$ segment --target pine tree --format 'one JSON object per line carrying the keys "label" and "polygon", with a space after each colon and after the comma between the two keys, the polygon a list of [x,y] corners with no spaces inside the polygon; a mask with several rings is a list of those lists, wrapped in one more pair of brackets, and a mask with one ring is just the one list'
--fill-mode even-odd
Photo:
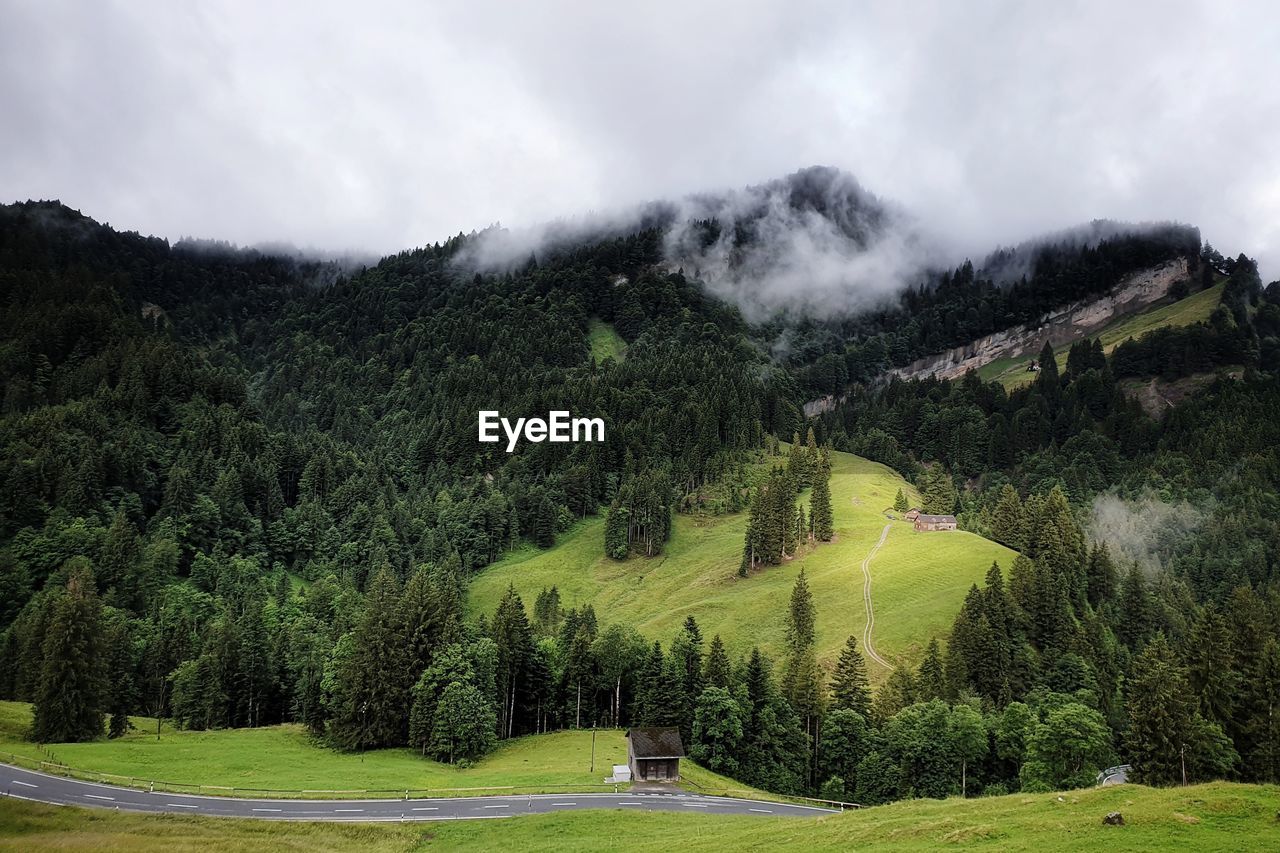
{"label": "pine tree", "polygon": [[[1006,683],[1012,668],[1014,650],[1020,639],[1012,604],[1005,589],[1003,576],[999,564],[993,561],[987,572],[982,592],[984,612],[991,630],[995,653],[993,678],[997,681],[991,685],[993,689]],[[994,697],[1001,706],[1011,696],[1002,697],[997,693]]]}
{"label": "pine tree", "polygon": [[1065,494],[1059,486],[1055,486],[1046,498],[1034,520],[1034,532],[1031,538],[1031,554],[1039,567],[1062,579],[1070,603],[1077,613],[1082,612],[1087,599],[1086,554],[1083,540]]}
{"label": "pine tree", "polygon": [[695,699],[700,696],[705,686],[703,675],[702,636],[694,616],[688,615],[683,623],[682,638],[685,642],[679,644],[679,650],[673,645],[672,654],[678,654],[683,665],[683,687],[686,695]]}
{"label": "pine tree", "polygon": [[757,722],[771,694],[771,687],[768,664],[758,647],[753,647],[747,662],[743,678],[749,705],[750,719],[753,725]]}
{"label": "pine tree", "polygon": [[107,675],[106,689],[109,695],[108,708],[110,714],[108,736],[113,739],[123,736],[130,729],[129,713],[136,699],[133,652],[128,623],[117,610],[104,620],[104,644],[107,660],[105,668]]}
{"label": "pine tree", "polygon": [[732,686],[732,668],[719,634],[713,636],[705,662],[704,671],[704,681],[708,687],[728,688]]}
{"label": "pine tree", "polygon": [[628,533],[630,525],[630,510],[626,507],[619,505],[616,501],[609,508],[606,514],[604,535],[606,556],[616,560],[625,560],[630,553],[630,545],[628,539]]}
{"label": "pine tree", "polygon": [[539,593],[535,601],[533,625],[537,633],[543,636],[553,636],[557,631],[563,616],[558,589],[554,584],[549,590],[545,586]]}
{"label": "pine tree", "polygon": [[406,691],[411,690],[430,663],[435,650],[441,639],[444,616],[437,608],[439,602],[434,588],[435,582],[430,567],[424,565],[416,568],[406,584],[401,595],[400,606],[406,644],[404,649],[403,668],[397,675],[402,679]]}
{"label": "pine tree", "polygon": [[809,484],[809,475],[810,465],[806,449],[800,442],[798,433],[794,438],[790,448],[786,469],[786,473],[798,489],[806,488]]}
{"label": "pine tree", "polygon": [[811,496],[811,514],[814,536],[821,541],[830,541],[834,534],[832,501],[830,489],[830,466],[825,457],[820,461],[816,471]]}
{"label": "pine tree", "polygon": [[812,595],[808,587],[804,569],[802,568],[793,587],[788,610],[785,620],[785,635],[788,651],[792,653],[812,648],[815,640],[815,609]]}
{"label": "pine tree", "polygon": [[902,488],[898,488],[894,502],[894,510],[901,513],[906,513],[909,509],[908,500]]}
{"label": "pine tree", "polygon": [[517,730],[516,720],[520,710],[519,700],[528,693],[529,668],[533,655],[534,645],[532,633],[523,604],[513,585],[509,586],[494,615],[490,630],[491,636],[497,647],[497,688],[501,706],[497,709],[501,735],[510,738]]}
{"label": "pine tree", "polygon": [[544,549],[550,548],[555,544],[556,528],[558,517],[555,504],[545,495],[536,503],[532,529],[532,539],[537,546]]}
{"label": "pine tree", "polygon": [[1047,340],[1041,351],[1038,362],[1040,370],[1036,378],[1035,386],[1040,395],[1046,400],[1051,414],[1056,412],[1061,395],[1060,377],[1053,348]]}
{"label": "pine tree", "polygon": [[999,695],[1005,674],[999,670],[999,645],[986,613],[985,601],[982,593],[975,584],[970,589],[956,618],[947,648],[946,672],[948,693],[953,696],[970,689],[987,698],[994,699]]}
{"label": "pine tree", "polygon": [[775,518],[774,527],[780,531],[780,548],[779,563],[784,559],[794,555],[798,546],[799,538],[795,524],[796,482],[790,473],[782,473],[779,478],[774,505]]}
{"label": "pine tree", "polygon": [[1252,743],[1245,766],[1247,777],[1262,782],[1275,783],[1280,780],[1280,645],[1273,636],[1265,641],[1257,665],[1252,673],[1257,693],[1265,698],[1253,708],[1246,725],[1250,731]]}
{"label": "pine tree", "polygon": [[270,658],[269,640],[263,617],[263,601],[257,596],[247,602],[236,627],[239,638],[239,648],[236,657],[237,670],[236,685],[240,706],[237,716],[249,727],[255,727],[263,724],[268,705],[276,690],[274,662]]}
{"label": "pine tree", "polygon": [[97,566],[96,576],[100,579],[104,590],[116,590],[118,600],[125,605],[133,603],[135,591],[131,587],[133,564],[138,554],[137,533],[123,511],[117,511],[114,515],[102,548],[102,554]]}
{"label": "pine tree", "polygon": [[750,570],[755,568],[765,557],[764,532],[766,505],[765,493],[760,489],[756,489],[752,495],[742,557],[738,573],[739,577],[747,577]]}
{"label": "pine tree", "polygon": [[1194,697],[1190,691],[1185,671],[1178,663],[1163,634],[1159,632],[1134,660],[1126,687],[1129,727],[1126,738],[1127,752],[1132,769],[1131,778],[1143,784],[1160,785],[1184,781],[1186,749],[1192,738],[1193,708]]}
{"label": "pine tree", "polygon": [[1106,543],[1096,543],[1089,553],[1087,572],[1087,596],[1091,605],[1097,608],[1105,601],[1109,601],[1115,594],[1117,582],[1117,573]]}
{"label": "pine tree", "polygon": [[632,717],[636,724],[646,726],[655,725],[660,715],[659,705],[662,701],[663,693],[660,684],[665,667],[665,659],[660,643],[655,641],[638,674],[636,693],[633,704]]}
{"label": "pine tree", "polygon": [[920,666],[917,679],[919,701],[927,701],[935,699],[944,699],[947,695],[947,686],[941,654],[936,638],[931,638],[925,657]]}
{"label": "pine tree", "polygon": [[64,590],[48,604],[51,610],[42,648],[43,663],[33,709],[33,736],[38,743],[74,742],[90,740],[102,735],[104,724],[104,646],[101,610],[91,569],[85,561],[72,571]]}
{"label": "pine tree", "polygon": [[1117,622],[1116,629],[1118,638],[1133,651],[1154,631],[1153,605],[1141,570],[1135,562],[1125,576],[1120,595],[1120,617]]}
{"label": "pine tree", "polygon": [[865,661],[858,647],[856,637],[849,636],[837,662],[830,686],[833,708],[851,710],[860,714],[864,718],[869,718],[871,703],[871,696]]}
{"label": "pine tree", "polygon": [[994,538],[1016,550],[1023,550],[1026,546],[1026,540],[1022,501],[1012,484],[1006,483],[1001,490],[992,514],[991,523],[991,530]]}
{"label": "pine tree", "polygon": [[922,508],[927,514],[949,514],[954,511],[956,500],[956,490],[950,474],[942,465],[930,465],[921,472],[918,482],[918,487],[922,497]]}
{"label": "pine tree", "polygon": [[1235,670],[1230,644],[1230,635],[1226,622],[1212,605],[1207,605],[1201,612],[1192,629],[1188,645],[1189,683],[1197,702],[1200,713],[1208,720],[1224,725],[1231,722],[1241,677]]}
{"label": "pine tree", "polygon": [[384,565],[371,581],[363,615],[352,636],[351,653],[340,664],[333,722],[333,734],[338,743],[348,749],[362,749],[398,745],[407,742],[409,691],[402,679],[405,639],[399,589],[394,573]]}

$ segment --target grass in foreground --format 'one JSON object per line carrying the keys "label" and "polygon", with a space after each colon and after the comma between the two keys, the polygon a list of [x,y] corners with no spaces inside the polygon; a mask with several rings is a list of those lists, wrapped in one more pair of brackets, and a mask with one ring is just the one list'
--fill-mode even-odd
{"label": "grass in foreground", "polygon": [[[834,453],[831,485],[837,536],[784,565],[757,570],[747,580],[736,577],[747,519],[745,513],[704,519],[682,515],[675,517],[672,539],[661,557],[614,561],[602,556],[603,519],[589,519],[564,535],[553,549],[522,548],[479,574],[469,586],[469,614],[492,613],[509,583],[514,585],[528,608],[543,587],[557,586],[566,607],[592,603],[602,624],[625,622],[635,625],[646,637],[667,641],[691,613],[707,638],[719,632],[731,654],[746,654],[754,644],[776,655],[782,649],[784,612],[796,577],[803,566],[817,607],[819,659],[831,666],[850,633],[861,637],[865,619],[861,565],[886,523],[892,524],[890,535],[871,565],[875,614],[875,645],[882,655],[899,664],[917,664],[930,638],[945,636],[971,584],[980,583],[993,560],[1008,571],[1015,553],[998,544],[966,532],[917,534],[905,521],[888,522],[881,511],[891,506],[899,486],[914,498],[915,492],[894,470],[850,454]],[[869,663],[869,676],[876,682],[888,675],[885,668]]]}
{"label": "grass in foreground", "polygon": [[[1019,794],[985,799],[907,802],[820,818],[774,818],[612,811],[571,812],[496,820],[408,824],[310,824],[176,816],[143,816],[0,799],[0,849],[32,851],[79,849],[155,851],[345,850],[406,851],[445,849],[524,851],[582,851],[610,849],[706,851],[776,849],[832,851],[873,847],[888,850],[932,850],[948,848],[1026,851],[1139,851],[1180,849],[1202,851],[1280,850],[1280,824],[1275,817],[1280,788],[1215,782],[1186,788],[1152,789],[1129,785],[1058,794]],[[1125,815],[1125,827],[1103,826],[1101,817],[1115,810]]]}
{"label": "grass in foreground", "polygon": [[4,701],[0,705],[0,750],[43,760],[54,760],[75,768],[127,777],[215,786],[293,790],[386,790],[464,788],[494,786],[584,786],[601,784],[615,763],[626,763],[626,748],[622,731],[604,729],[596,734],[594,773],[591,769],[591,731],[568,731],[532,736],[501,742],[497,749],[471,768],[459,768],[426,759],[410,749],[388,749],[348,754],[316,744],[298,724],[202,732],[174,730],[165,724],[160,740],[156,739],[154,718],[132,717],[136,730],[119,739],[76,744],[52,744],[42,751],[25,739],[31,723],[30,705]]}
{"label": "grass in foreground", "polygon": [[[1089,340],[1100,339],[1105,353],[1109,354],[1121,343],[1131,338],[1136,339],[1157,328],[1188,326],[1208,319],[1220,302],[1224,284],[1220,283],[1174,302],[1167,303],[1118,319],[1095,334],[1087,336]],[[1028,355],[1016,358],[1001,358],[989,363],[978,370],[979,377],[986,381],[998,381],[1009,390],[1028,383],[1034,379],[1035,374],[1027,371],[1026,367],[1035,356]],[[1060,371],[1065,369],[1069,346],[1058,347],[1055,359]]]}
{"label": "grass in foreground", "polygon": [[[36,760],[55,761],[77,769],[109,774],[113,783],[158,781],[241,789],[239,796],[249,796],[244,789],[394,791],[436,789],[439,796],[503,792],[483,788],[517,786],[522,793],[538,790],[607,790],[600,786],[615,764],[626,764],[625,734],[619,730],[601,730],[596,733],[593,772],[591,731],[563,731],[500,742],[498,749],[470,768],[459,768],[426,759],[409,749],[374,750],[363,754],[339,752],[317,744],[297,725],[201,732],[173,730],[166,724],[158,741],[154,718],[132,717],[136,730],[119,739],[77,744],[53,744],[42,750],[26,739],[31,725],[31,707],[25,703],[0,702],[0,753],[10,753]],[[692,789],[715,793],[730,791],[753,798],[768,796],[685,760],[680,770]],[[232,794],[228,789],[203,793]]]}

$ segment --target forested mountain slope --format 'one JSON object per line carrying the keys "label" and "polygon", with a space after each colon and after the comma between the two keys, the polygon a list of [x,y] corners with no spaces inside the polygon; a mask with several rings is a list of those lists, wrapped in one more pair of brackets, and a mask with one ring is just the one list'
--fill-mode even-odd
{"label": "forested mountain slope", "polygon": [[[759,787],[867,799],[1080,784],[1098,764],[1131,757],[1138,778],[1172,783],[1185,754],[1192,778],[1276,779],[1280,762],[1277,558],[1280,286],[1264,288],[1249,258],[1223,259],[1184,226],[1117,232],[1036,249],[1023,277],[987,276],[968,263],[828,316],[753,315],[712,294],[742,296],[671,263],[670,216],[549,245],[490,270],[468,254],[484,237],[468,234],[358,268],[115,232],[52,202],[0,208],[0,696],[35,703],[35,739],[51,742],[120,733],[139,710],[197,729],[297,721],[339,749],[409,744],[429,754],[479,756],[499,737],[593,723],[679,725],[698,760]],[[914,483],[927,512],[958,512],[964,535],[1007,563],[997,572],[943,551],[916,568],[983,584],[959,589],[899,633],[896,668],[872,701],[857,641],[838,648],[842,623],[856,636],[859,616],[823,586],[858,569],[848,552],[884,506],[854,508],[840,450],[880,462]],[[1222,301],[1206,322],[1160,330],[1113,348],[1076,344],[1060,372],[1052,351],[1031,386],[1011,392],[978,379],[879,382],[885,368],[1018,322],[1174,257],[1199,269],[1194,288],[1222,279]],[[868,197],[805,172],[768,188],[766,214],[686,222],[701,248],[751,246],[763,223],[814,223],[856,247],[873,247],[886,224]],[[525,444],[515,453],[475,440],[477,409],[540,415],[553,408],[605,419],[606,442]],[[703,536],[722,540],[694,575],[735,593],[718,598],[668,584],[680,614],[660,618],[617,590],[628,578],[655,577]],[[1225,374],[1157,421],[1121,393],[1121,380],[1212,373]],[[590,572],[581,596],[558,601],[519,575],[526,568]],[[802,400],[847,389],[844,404],[806,425]],[[621,361],[592,350],[606,327],[626,346]],[[1084,729],[1087,749],[1063,757],[1060,738]],[[767,454],[792,439],[785,467]],[[878,559],[895,564],[893,532]],[[733,636],[704,636],[701,619]]]}

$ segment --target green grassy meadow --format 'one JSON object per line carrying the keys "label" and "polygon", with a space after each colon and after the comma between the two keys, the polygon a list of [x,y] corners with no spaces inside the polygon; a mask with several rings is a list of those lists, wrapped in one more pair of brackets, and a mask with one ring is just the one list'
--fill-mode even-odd
{"label": "green grassy meadow", "polygon": [[[282,822],[172,815],[158,816],[43,805],[0,797],[0,851],[123,850],[164,853],[278,850],[339,851],[503,850],[508,851],[588,851],[624,848],[642,851],[733,851],[790,848],[811,851],[843,851],[866,848],[901,851],[950,849],[1014,851],[1150,851],[1154,850],[1243,851],[1280,850],[1280,822],[1275,817],[1280,788],[1219,782],[1183,788],[1157,789],[1126,785],[1055,794],[1020,794],[980,799],[916,800],[812,819],[627,812],[622,810],[568,812],[493,820],[358,824]],[[1103,826],[1102,817],[1113,810],[1123,813],[1125,826]]]}
{"label": "green grassy meadow", "polygon": [[616,361],[620,361],[624,357],[627,344],[619,335],[612,325],[604,322],[597,318],[590,319],[588,331],[588,340],[593,360],[598,364],[608,357],[612,357]]}
{"label": "green grassy meadow", "polygon": [[[554,732],[502,741],[494,751],[470,768],[455,767],[424,758],[406,747],[349,754],[328,748],[310,738],[297,724],[200,732],[176,730],[165,724],[157,741],[155,718],[132,717],[135,730],[118,739],[39,747],[27,739],[31,724],[31,705],[17,702],[0,702],[0,762],[10,753],[35,761],[53,761],[80,770],[110,775],[107,781],[118,784],[145,784],[150,781],[181,783],[229,789],[376,791],[435,790],[439,795],[501,793],[490,789],[515,786],[521,791],[601,788],[613,765],[627,763],[623,730],[600,730],[595,734],[595,771],[591,771],[592,733],[588,730]],[[682,777],[692,788],[710,791],[738,791],[753,798],[766,795],[686,761],[681,764]],[[231,790],[208,790],[203,793],[231,794]]]}
{"label": "green grassy meadow", "polygon": [[[633,624],[647,637],[665,641],[677,631],[687,615],[693,614],[706,637],[719,633],[731,654],[746,654],[754,644],[776,655],[782,647],[784,610],[797,574],[804,569],[817,606],[819,659],[831,666],[849,634],[861,636],[865,620],[861,564],[886,523],[893,524],[888,538],[871,565],[876,620],[874,638],[878,651],[894,663],[917,664],[929,639],[946,635],[970,585],[980,583],[993,560],[1008,570],[1015,553],[1000,545],[968,532],[916,534],[906,521],[888,521],[884,515],[900,486],[914,499],[915,491],[891,468],[848,454],[833,453],[832,492],[837,539],[816,545],[785,565],[758,570],[745,580],[736,577],[747,519],[745,513],[707,518],[678,515],[664,555],[649,559],[634,557],[619,563],[602,555],[603,519],[591,518],[572,529],[549,551],[525,547],[480,573],[471,583],[468,604],[471,616],[492,612],[510,583],[530,608],[542,587],[557,586],[565,607],[592,603],[602,624],[621,622]],[[888,674],[884,668],[869,662],[869,676],[876,682]]]}
{"label": "green grassy meadow", "polygon": [[[1162,304],[1117,320],[1087,339],[1099,339],[1108,354],[1121,343],[1131,338],[1138,338],[1155,329],[1170,326],[1185,326],[1207,320],[1220,302],[1224,284],[1220,283],[1175,302]],[[978,369],[978,376],[986,381],[998,381],[1008,389],[1016,388],[1031,381],[1035,374],[1025,370],[1034,356],[1023,357],[998,359]],[[1060,370],[1065,369],[1068,347],[1061,347],[1056,354],[1056,361]]]}

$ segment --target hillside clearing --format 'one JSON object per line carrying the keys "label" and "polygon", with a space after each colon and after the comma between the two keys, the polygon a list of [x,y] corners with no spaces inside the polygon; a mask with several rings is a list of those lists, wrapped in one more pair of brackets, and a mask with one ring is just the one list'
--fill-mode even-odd
{"label": "hillside clearing", "polygon": [[597,318],[592,318],[589,323],[588,334],[588,341],[593,360],[598,364],[609,358],[619,361],[624,358],[627,345],[612,325],[604,322]]}
{"label": "hillside clearing", "polygon": [[[510,583],[530,608],[540,589],[556,585],[565,607],[592,604],[601,623],[623,622],[635,625],[647,637],[667,641],[690,614],[696,618],[705,636],[720,634],[731,654],[743,655],[755,644],[775,655],[781,650],[785,604],[800,569],[804,569],[817,606],[819,658],[831,665],[848,635],[863,636],[866,620],[860,567],[887,522],[884,512],[901,486],[913,499],[916,493],[894,470],[851,454],[834,453],[831,483],[837,539],[808,550],[784,565],[757,570],[747,579],[736,578],[747,519],[745,514],[705,518],[682,515],[675,517],[672,538],[662,556],[617,562],[602,556],[603,519],[590,518],[566,533],[552,550],[525,547],[478,574],[471,583],[468,602],[470,616],[492,612]],[[980,583],[993,560],[1007,570],[1015,553],[1000,545],[967,532],[917,534],[909,523],[895,520],[870,566],[876,618],[874,637],[877,650],[894,665],[918,663],[930,638],[946,635],[970,585]],[[873,680],[883,679],[889,670],[873,663],[869,674]]]}
{"label": "hillside clearing", "polygon": [[[1184,326],[1207,320],[1220,301],[1224,284],[1220,283],[1175,302],[1159,304],[1137,313],[1121,318],[1087,339],[1101,341],[1105,353],[1109,354],[1121,343],[1131,338],[1138,338],[1158,328]],[[1035,356],[1023,357],[997,359],[977,370],[979,377],[987,381],[998,381],[1009,390],[1030,382],[1036,375],[1026,369]],[[1058,347],[1055,358],[1060,371],[1065,368],[1069,346]]]}

